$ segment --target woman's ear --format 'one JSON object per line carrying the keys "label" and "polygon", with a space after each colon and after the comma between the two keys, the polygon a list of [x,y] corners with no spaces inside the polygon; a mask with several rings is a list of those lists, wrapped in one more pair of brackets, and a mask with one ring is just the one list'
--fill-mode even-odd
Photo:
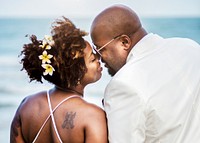
{"label": "woman's ear", "polygon": [[124,50],[129,50],[130,46],[131,46],[131,40],[129,36],[125,35],[121,35],[120,39],[124,48]]}

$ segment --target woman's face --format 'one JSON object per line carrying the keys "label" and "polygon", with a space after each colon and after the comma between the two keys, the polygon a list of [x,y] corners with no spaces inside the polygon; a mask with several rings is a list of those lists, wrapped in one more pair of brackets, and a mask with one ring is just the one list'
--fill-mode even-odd
{"label": "woman's face", "polygon": [[102,68],[98,57],[93,53],[91,45],[86,41],[86,47],[84,50],[85,57],[84,55],[85,63],[87,68],[87,72],[85,74],[83,78],[82,83],[86,85],[90,83],[92,83],[98,81],[101,77],[102,73],[100,72],[102,72]]}

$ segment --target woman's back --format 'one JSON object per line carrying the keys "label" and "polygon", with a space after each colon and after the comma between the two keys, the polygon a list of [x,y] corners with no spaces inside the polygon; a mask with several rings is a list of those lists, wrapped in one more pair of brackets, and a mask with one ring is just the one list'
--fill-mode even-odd
{"label": "woman's back", "polygon": [[[53,142],[60,142],[56,134],[56,129],[62,141],[62,142],[81,143],[93,141],[93,138],[98,138],[99,134],[98,127],[101,127],[104,131],[106,128],[106,124],[105,127],[102,123],[106,123],[105,118],[104,111],[98,107],[92,104],[90,104],[85,101],[79,96],[74,97],[70,98],[62,103],[53,113],[55,121],[56,128],[53,127],[52,117],[50,117],[44,126],[37,138],[35,143],[40,142],[48,143]],[[50,114],[50,110],[48,105],[47,94],[46,92],[41,92],[36,95],[30,96],[23,101],[22,105],[19,109],[19,116],[21,120],[22,128],[22,134],[26,142],[32,142],[45,121]],[[58,91],[50,92],[50,98],[52,110],[61,102],[65,99],[75,94],[71,93],[66,93]],[[99,126],[96,124],[102,124]],[[104,135],[107,136],[107,134]]]}

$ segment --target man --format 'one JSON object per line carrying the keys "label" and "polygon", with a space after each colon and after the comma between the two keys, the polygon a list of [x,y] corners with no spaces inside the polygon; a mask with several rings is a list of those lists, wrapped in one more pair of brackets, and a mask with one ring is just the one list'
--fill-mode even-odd
{"label": "man", "polygon": [[92,40],[95,46],[94,48],[97,52],[113,77],[107,87],[105,93],[104,104],[108,119],[109,137],[110,143],[200,143],[200,66],[200,45],[190,39],[180,38],[171,38],[165,39],[155,34],[147,33],[142,26],[140,21],[136,13],[128,7],[121,5],[115,5],[106,9],[96,16],[91,27],[91,34]]}

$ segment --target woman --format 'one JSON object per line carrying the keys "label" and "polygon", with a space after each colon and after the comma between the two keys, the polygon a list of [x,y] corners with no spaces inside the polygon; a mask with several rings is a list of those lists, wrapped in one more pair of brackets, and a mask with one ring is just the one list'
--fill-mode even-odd
{"label": "woman", "polygon": [[23,69],[25,69],[31,81],[35,80],[42,83],[43,78],[56,86],[48,91],[45,91],[26,97],[19,106],[11,125],[10,142],[14,143],[18,142],[23,143],[21,142],[54,143],[60,142],[69,143],[107,143],[107,134],[106,119],[104,111],[95,105],[88,103],[82,98],[84,94],[84,88],[89,84],[95,82],[100,79],[102,68],[98,58],[93,53],[90,44],[82,38],[87,34],[87,33],[76,28],[74,24],[69,20],[63,16],[63,19],[55,21],[55,22],[52,28],[52,36],[47,36],[42,40],[37,40],[37,37],[33,35],[30,38],[32,42],[24,45],[22,52],[23,57],[21,61],[23,65]]}

